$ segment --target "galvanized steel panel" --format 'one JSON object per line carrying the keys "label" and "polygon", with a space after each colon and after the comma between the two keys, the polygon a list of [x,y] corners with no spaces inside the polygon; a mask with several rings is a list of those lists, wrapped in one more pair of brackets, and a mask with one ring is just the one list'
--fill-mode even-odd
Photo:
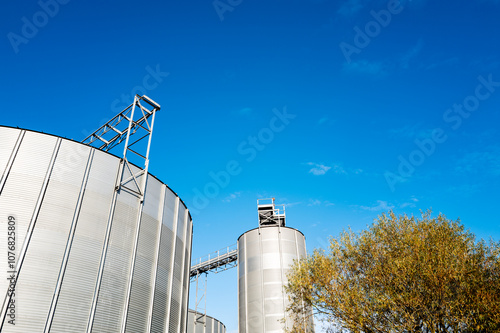
{"label": "galvanized steel panel", "polygon": [[158,262],[157,274],[155,287],[153,311],[152,316],[152,323],[151,332],[166,332],[165,328],[167,319],[169,317],[168,306],[170,303],[171,296],[169,293],[169,286],[171,283],[170,279],[171,271],[171,263],[172,243],[175,236],[169,228],[163,224],[161,232],[160,251]]}
{"label": "galvanized steel panel", "polygon": [[127,317],[126,332],[147,332],[150,300],[152,296],[154,288],[153,282],[155,249],[156,241],[156,227],[159,222],[147,215],[143,215],[141,222],[137,257],[136,259],[134,273]]}
{"label": "galvanized steel panel", "polygon": [[52,325],[50,332],[84,332],[87,326],[99,267],[99,263],[105,235],[107,221],[111,203],[116,175],[118,171],[119,160],[108,154],[96,151],[93,158],[83,200],[67,265]]}
{"label": "galvanized steel panel", "polygon": [[133,252],[138,211],[137,198],[123,191],[119,195],[116,204],[115,212],[113,219],[110,236],[98,299],[94,321],[92,328],[92,332],[101,332],[105,333],[120,332],[123,318],[129,279],[128,278]]}
{"label": "galvanized steel panel", "polygon": [[[76,165],[72,169],[62,167],[66,160],[73,152],[70,142],[63,142],[60,147],[43,200],[39,213],[36,219],[34,228],[21,270],[18,274],[18,279],[16,299],[16,311],[19,315],[19,319],[15,326],[9,325],[2,331],[13,332],[43,331],[46,323],[48,313],[60,271],[62,260],[68,239],[68,235],[82,183],[86,162]],[[29,320],[23,320],[23,313],[29,314]],[[89,152],[87,147],[87,158]]]}
{"label": "galvanized steel panel", "polygon": [[[49,165],[53,155],[57,139],[47,137],[43,139],[44,146],[43,149],[37,149],[38,140],[34,133],[27,133],[15,159],[1,195],[0,196],[0,216],[14,216],[16,219],[16,262],[19,264],[21,249],[38,200],[41,199],[41,190],[45,178],[51,170]],[[32,303],[30,302],[22,308],[16,311],[17,318],[29,309]],[[23,296],[19,289],[16,290],[16,299],[26,299],[27,295]],[[6,228],[1,228],[0,235],[3,239],[7,239]],[[2,255],[0,261],[4,267],[7,267],[7,257]],[[7,279],[1,279],[1,285],[3,292],[7,286]],[[5,332],[16,328],[12,325],[8,328],[4,328]],[[38,313],[38,321],[43,314]],[[32,324],[37,328],[38,322],[37,322]],[[6,291],[1,294],[5,295]],[[27,323],[27,327],[31,323]]]}
{"label": "galvanized steel panel", "polygon": [[140,227],[136,259],[129,303],[126,326],[126,332],[147,332],[150,301],[154,291],[154,280],[157,238],[160,236],[157,233],[158,227],[162,213],[160,205],[161,192],[163,189],[160,183],[155,181],[151,176],[148,181]]}

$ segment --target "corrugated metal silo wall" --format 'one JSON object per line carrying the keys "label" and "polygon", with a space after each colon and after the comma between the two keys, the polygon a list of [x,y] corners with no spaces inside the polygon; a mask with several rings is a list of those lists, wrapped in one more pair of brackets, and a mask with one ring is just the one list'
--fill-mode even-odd
{"label": "corrugated metal silo wall", "polygon": [[[120,158],[76,142],[40,133],[4,127],[0,127],[0,243],[1,247],[0,267],[4,277],[0,276],[0,291],[2,295],[1,332],[167,332],[178,333],[186,330],[189,273],[192,235],[192,220],[186,207],[168,187],[152,176],[148,175],[144,206],[138,224],[139,199],[126,191],[115,192],[120,165]],[[15,253],[17,283],[12,304],[7,296],[9,287],[7,245],[9,220],[15,220]],[[133,252],[137,237],[137,250]],[[8,322],[14,318],[15,325]]]}
{"label": "corrugated metal silo wall", "polygon": [[187,333],[226,333],[226,329],[225,325],[218,320],[209,316],[205,316],[205,324],[202,322],[204,318],[200,318],[197,322],[196,319],[203,315],[194,311],[194,310],[189,309],[188,316]]}
{"label": "corrugated metal silo wall", "polygon": [[[284,292],[283,287],[287,282],[286,274],[295,259],[304,258],[306,254],[305,237],[300,231],[291,228],[271,226],[273,227],[263,227],[251,230],[241,235],[238,241],[238,286],[239,320],[239,333],[272,332],[284,332],[284,327],[291,328],[291,322],[288,317],[285,324],[280,321],[285,317],[285,309],[288,304],[288,300]],[[312,321],[308,325],[308,332],[314,332]]]}

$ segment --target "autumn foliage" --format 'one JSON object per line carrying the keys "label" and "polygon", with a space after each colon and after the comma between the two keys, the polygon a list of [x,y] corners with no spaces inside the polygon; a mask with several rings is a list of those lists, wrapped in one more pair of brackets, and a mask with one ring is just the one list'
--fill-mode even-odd
{"label": "autumn foliage", "polygon": [[310,256],[296,263],[288,276],[289,281],[286,288],[290,301],[288,311],[296,324],[291,332],[303,332],[303,322],[308,312],[304,312],[303,304],[313,309],[317,317],[326,322],[332,332],[385,332],[500,332],[500,247],[498,243],[479,241],[457,221],[451,221],[441,214],[433,218],[428,210],[419,219],[405,215],[397,216],[392,212],[382,215],[366,230],[356,234],[349,230],[344,232],[337,238],[331,238],[329,251],[317,250]]}

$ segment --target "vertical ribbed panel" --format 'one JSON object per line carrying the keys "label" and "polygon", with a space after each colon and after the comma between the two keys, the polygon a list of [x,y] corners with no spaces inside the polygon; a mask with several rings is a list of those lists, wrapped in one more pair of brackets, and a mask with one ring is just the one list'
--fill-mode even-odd
{"label": "vertical ribbed panel", "polygon": [[[285,324],[280,321],[285,317],[286,306],[288,301],[284,292],[284,286],[287,282],[286,274],[295,259],[303,258],[306,254],[304,236],[297,230],[285,227],[263,227],[259,229],[251,230],[241,236],[238,241],[238,281],[239,333],[268,332],[284,332],[284,326],[290,327],[291,323],[288,318]],[[312,328],[307,332],[313,332]]]}
{"label": "vertical ribbed panel", "polygon": [[102,278],[92,330],[93,333],[103,333],[120,332],[126,299],[132,255],[134,245],[138,210],[138,198],[131,194],[121,191],[117,198],[116,207],[114,213],[109,241]]}
{"label": "vertical ribbed panel", "polygon": [[240,333],[246,331],[247,306],[246,289],[246,276],[247,278],[246,269],[246,247],[245,243],[246,237],[240,237],[237,243],[238,255],[237,275],[238,305],[238,325]]}
{"label": "vertical ribbed panel", "polygon": [[177,230],[177,236],[174,253],[174,266],[172,286],[172,293],[170,311],[169,332],[175,332],[180,328],[182,318],[181,303],[183,292],[183,285],[182,280],[184,269],[184,244],[186,232],[185,218],[186,210],[183,204],[180,204],[178,209]]}
{"label": "vertical ribbed panel", "polygon": [[118,172],[119,160],[108,154],[97,151],[94,156],[81,208],[73,242],[51,329],[51,332],[63,333],[68,332],[84,332],[87,326],[99,267],[99,263],[105,235],[107,221],[114,189],[114,181]]}
{"label": "vertical ribbed panel", "polygon": [[161,230],[160,246],[155,287],[153,309],[152,315],[151,332],[166,332],[166,323],[168,316],[168,306],[170,302],[170,297],[169,290],[171,271],[171,261],[175,236],[173,229],[175,214],[174,214],[176,198],[174,194],[167,188],[165,188],[164,213]]}
{"label": "vertical ribbed panel", "polygon": [[[0,210],[1,216],[7,217],[13,215],[16,219],[16,260],[18,259],[26,234],[27,229],[37,202],[53,151],[57,138],[46,136],[42,138],[37,138],[36,134],[27,132],[15,159],[0,197]],[[1,301],[3,302],[5,296],[9,281],[4,278],[0,278]],[[5,128],[0,128],[2,133],[7,136],[9,132],[17,139],[19,131],[11,131]],[[7,255],[0,255],[0,266],[6,268],[7,266]],[[0,236],[3,241],[7,239],[7,228],[0,228]],[[41,139],[42,147],[37,146]]]}
{"label": "vertical ribbed panel", "polygon": [[7,174],[5,172],[9,161],[16,145],[17,140],[20,138],[21,130],[9,128],[2,127],[0,130],[0,184],[2,184],[3,177],[7,177]]}
{"label": "vertical ribbed panel", "polygon": [[[180,304],[180,300],[182,292],[180,282],[175,276],[173,281],[171,281],[172,285],[172,294],[170,300],[170,313],[168,314],[169,318],[169,325],[168,332],[175,332],[175,330],[179,328],[180,322],[180,310],[179,312]],[[178,242],[175,247],[177,248],[180,246]],[[174,274],[176,274],[176,270],[174,270]],[[177,269],[178,271],[178,266]]]}
{"label": "vertical ribbed panel", "polygon": [[189,215],[190,214],[186,214],[186,226],[187,232],[185,238],[185,251],[184,267],[183,284],[183,297],[181,305],[181,312],[182,310],[181,319],[181,329],[184,331],[186,328],[188,304],[189,302],[189,284],[190,278],[189,278],[191,259],[192,237],[192,232],[193,230]]}
{"label": "vertical ribbed panel", "polygon": [[189,212],[186,208],[184,215],[184,220],[185,232],[184,236],[183,263],[183,272],[181,277],[182,293],[180,301],[181,323],[180,329],[183,333],[186,329],[189,292],[189,275],[191,260],[190,252],[191,247],[192,237],[192,226],[190,222],[190,217]]}
{"label": "vertical ribbed panel", "polygon": [[139,332],[148,332],[147,328],[149,312],[150,300],[153,295],[154,287],[153,283],[154,279],[157,237],[157,227],[161,218],[159,208],[160,198],[162,187],[160,183],[149,181],[147,188],[139,233],[139,237],[133,278],[126,325],[126,332],[134,333]]}
{"label": "vertical ribbed panel", "polygon": [[[28,234],[30,229],[31,221],[35,220],[42,202],[49,176],[52,169],[52,162],[57,150],[58,142],[57,138],[44,138],[45,148],[37,151],[36,146],[37,139],[34,134],[30,133],[25,136],[24,144],[20,147],[6,183],[5,184],[0,199],[1,216],[13,216],[16,220],[16,242],[15,257],[17,270],[22,261],[23,249],[28,245],[23,242]],[[28,299],[24,306],[15,311],[17,318],[20,313],[29,313],[28,309],[33,305]],[[20,291],[16,286],[16,296],[15,298],[16,304],[19,299],[27,299],[27,295],[20,295]],[[7,280],[1,278],[1,284],[3,289],[2,296],[6,294]],[[2,228],[0,235],[7,240],[7,228]],[[4,325],[4,331],[15,329],[14,325]],[[3,256],[0,260],[8,267],[6,262],[7,256]],[[40,165],[33,164],[33,161],[38,161]],[[5,307],[4,298],[2,297],[2,303]],[[16,276],[19,278],[19,271]],[[27,322],[28,327],[31,323]]]}
{"label": "vertical ribbed panel", "polygon": [[[15,326],[9,325],[5,326],[2,332],[43,332],[51,302],[57,282],[70,228],[83,179],[89,148],[84,151],[76,151],[71,143],[66,141],[61,144],[42,203],[25,256],[21,271],[18,275],[17,291],[16,296],[16,314],[20,317]],[[77,159],[82,158],[73,165],[68,165],[70,159]],[[29,314],[30,320],[23,320],[23,314]]]}
{"label": "vertical ribbed panel", "polygon": [[171,288],[170,303],[168,317],[168,332],[172,333],[180,330],[181,318],[181,313],[180,309],[182,296],[182,282],[181,280],[183,272],[183,256],[184,244],[183,240],[185,232],[184,220],[185,208],[183,204],[179,203],[177,206],[177,218],[175,228],[177,230],[174,248],[174,253],[172,267],[173,271],[171,273],[172,281],[170,281],[170,290]]}
{"label": "vertical ribbed panel", "polygon": [[166,332],[165,328],[167,315],[167,306],[170,300],[170,297],[168,291],[170,271],[169,267],[170,261],[169,248],[174,237],[175,237],[172,231],[164,225],[162,225],[160,249],[160,252],[157,270],[154,299],[151,332]]}

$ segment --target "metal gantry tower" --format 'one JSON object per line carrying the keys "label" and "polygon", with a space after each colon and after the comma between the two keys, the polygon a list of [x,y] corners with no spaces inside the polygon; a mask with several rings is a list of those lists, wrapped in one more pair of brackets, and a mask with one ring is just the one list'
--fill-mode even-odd
{"label": "metal gantry tower", "polygon": [[[196,286],[195,314],[194,317],[194,326],[200,324],[204,326],[206,325],[206,304],[207,282],[207,276],[209,272],[218,273],[237,266],[237,243],[209,254],[194,261],[191,266],[190,275],[191,282],[195,282]],[[204,275],[204,280],[199,278]]]}
{"label": "metal gantry tower", "polygon": [[[108,151],[125,141],[123,149],[122,166],[122,170],[120,182],[117,187],[117,191],[122,189],[136,196],[143,202],[149,163],[149,155],[155,117],[156,112],[160,110],[160,105],[145,95],[142,96],[136,95],[132,104],[130,105],[82,141],[82,143],[89,145],[104,151]],[[127,154],[128,152],[133,153],[135,158],[143,163],[143,168],[139,167],[138,171],[134,172]],[[147,145],[139,147],[139,143],[147,140]]]}
{"label": "metal gantry tower", "polygon": [[[114,213],[118,196],[124,191],[138,198],[138,209],[136,219],[136,229],[132,260],[130,268],[123,319],[120,332],[125,333],[127,315],[130,299],[132,284],[132,280],[134,273],[141,220],[147,183],[150,149],[154,123],[156,112],[160,110],[160,105],[148,97],[136,95],[132,104],[126,108],[82,141],[82,143],[104,151],[108,151],[124,142],[119,174],[115,184],[112,206],[109,214],[105,238],[95,290],[90,317],[87,328],[87,333],[91,331],[96,310],[98,295],[102,281],[103,271],[106,259]],[[139,162],[134,165],[129,161],[130,157]]]}

